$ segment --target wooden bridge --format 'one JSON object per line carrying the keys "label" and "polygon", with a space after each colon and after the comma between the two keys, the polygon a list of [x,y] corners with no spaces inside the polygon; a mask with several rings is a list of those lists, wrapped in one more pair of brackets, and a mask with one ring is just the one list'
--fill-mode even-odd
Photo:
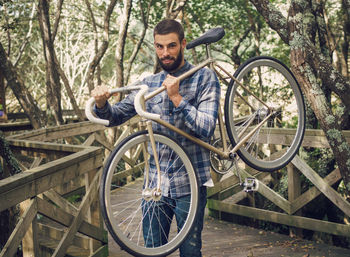
{"label": "wooden bridge", "polygon": [[[119,142],[129,134],[138,129],[139,122],[136,117],[117,129],[110,129],[88,122],[77,123],[21,133],[6,132],[9,144],[24,172],[0,181],[0,211],[20,205],[21,215],[0,256],[13,256],[21,244],[24,256],[127,256],[126,253],[121,253],[113,241],[109,239],[103,225],[98,206],[97,194],[104,157],[114,146],[106,139],[112,136],[111,142]],[[350,250],[310,242],[224,222],[219,219],[236,215],[243,216],[258,220],[277,223],[296,228],[300,228],[344,236],[350,236],[350,225],[303,217],[298,214],[302,207],[309,203],[322,193],[349,218],[350,214],[350,205],[343,196],[333,189],[332,185],[341,180],[339,170],[335,170],[325,177],[321,177],[297,155],[288,167],[288,199],[286,199],[266,185],[271,178],[271,174],[259,172],[243,166],[240,170],[242,176],[253,176],[260,181],[258,193],[279,208],[279,211],[269,211],[255,207],[253,194],[242,191],[238,184],[238,178],[233,174],[216,179],[215,187],[208,189],[208,213],[203,234],[203,252],[205,256],[350,256]],[[322,131],[316,130],[308,130],[302,145],[316,147],[329,147]],[[315,186],[301,194],[300,185],[300,177],[301,173]],[[288,136],[287,131],[275,131],[276,144]],[[67,200],[71,195],[84,195],[76,204]],[[249,199],[250,205],[240,204],[243,199]],[[350,141],[350,131],[346,131],[347,140]]]}

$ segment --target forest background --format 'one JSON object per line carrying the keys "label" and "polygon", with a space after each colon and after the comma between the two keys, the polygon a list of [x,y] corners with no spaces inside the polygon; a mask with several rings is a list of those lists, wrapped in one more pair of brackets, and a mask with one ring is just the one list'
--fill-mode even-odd
{"label": "forest background", "polygon": [[[18,0],[10,1],[0,0],[0,111],[3,118],[7,113],[24,112],[35,129],[65,123],[62,110],[73,110],[80,121],[84,120],[82,109],[93,87],[104,84],[112,88],[124,86],[156,71],[157,67],[153,46],[153,26],[165,17],[178,19],[183,23],[188,42],[197,37],[210,28],[221,26],[225,29],[226,35],[214,48],[213,54],[222,61],[230,64],[232,71],[250,57],[260,55],[273,56],[289,66],[299,82],[307,103],[307,127],[323,129],[331,149],[303,149],[304,157],[322,177],[338,166],[343,178],[342,182],[333,186],[349,200],[350,182],[350,148],[342,131],[350,129],[350,56],[350,0],[270,0],[161,0],[115,0],[107,1],[80,0],[74,1],[52,0],[40,0],[36,1]],[[321,196],[302,211],[305,216],[348,224],[350,220],[329,204],[328,200]],[[191,63],[199,63],[204,57],[204,48],[198,47],[184,53]],[[349,247],[349,239],[322,235],[322,240]],[[285,174],[280,174],[280,182],[273,188],[285,196],[286,190]],[[286,228],[261,222],[260,227],[269,227],[280,232],[286,232]],[[304,232],[305,237],[315,237],[314,233]],[[304,189],[310,186],[306,179],[303,184]],[[265,208],[271,208],[267,202]]]}

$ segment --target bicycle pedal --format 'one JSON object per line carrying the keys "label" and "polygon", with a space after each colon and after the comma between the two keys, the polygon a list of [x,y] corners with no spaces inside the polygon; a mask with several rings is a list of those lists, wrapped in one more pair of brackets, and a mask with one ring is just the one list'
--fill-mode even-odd
{"label": "bicycle pedal", "polygon": [[246,192],[250,192],[257,191],[258,189],[258,184],[259,186],[258,180],[254,179],[256,178],[251,178],[247,177],[249,178],[245,178],[245,180],[243,184],[244,188],[245,193]]}

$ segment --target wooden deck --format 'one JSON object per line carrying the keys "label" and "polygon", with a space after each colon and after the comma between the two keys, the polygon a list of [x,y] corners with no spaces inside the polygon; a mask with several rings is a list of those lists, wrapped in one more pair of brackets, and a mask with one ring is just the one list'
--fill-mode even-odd
{"label": "wooden deck", "polygon": [[[206,215],[203,233],[203,244],[202,251],[203,257],[280,257],[350,257],[350,249],[346,249],[318,243],[310,241],[293,238],[288,236],[256,229],[227,222],[218,220]],[[129,257],[130,255],[124,251],[120,250],[119,246],[109,236],[109,257]],[[179,256],[179,252],[177,251],[170,256]]]}
{"label": "wooden deck", "polygon": [[[202,241],[203,242],[202,251],[203,257],[266,257],[319,257],[350,257],[350,249],[346,249],[295,238],[292,238],[288,236],[256,229],[247,226],[243,226],[219,220],[212,217],[206,213]],[[127,257],[131,256],[119,247],[109,235],[109,257]],[[142,187],[142,180],[140,179],[128,184],[129,187],[134,188]],[[169,256],[175,257],[179,256],[179,250]]]}

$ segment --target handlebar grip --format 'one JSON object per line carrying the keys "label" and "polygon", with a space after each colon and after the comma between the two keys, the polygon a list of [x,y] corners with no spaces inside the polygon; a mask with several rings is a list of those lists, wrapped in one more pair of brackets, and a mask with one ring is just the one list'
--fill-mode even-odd
{"label": "handlebar grip", "polygon": [[98,118],[93,115],[92,109],[95,102],[95,98],[93,97],[91,97],[86,103],[85,110],[85,114],[89,121],[99,124],[101,124],[107,126],[109,125],[109,120],[106,120]]}

